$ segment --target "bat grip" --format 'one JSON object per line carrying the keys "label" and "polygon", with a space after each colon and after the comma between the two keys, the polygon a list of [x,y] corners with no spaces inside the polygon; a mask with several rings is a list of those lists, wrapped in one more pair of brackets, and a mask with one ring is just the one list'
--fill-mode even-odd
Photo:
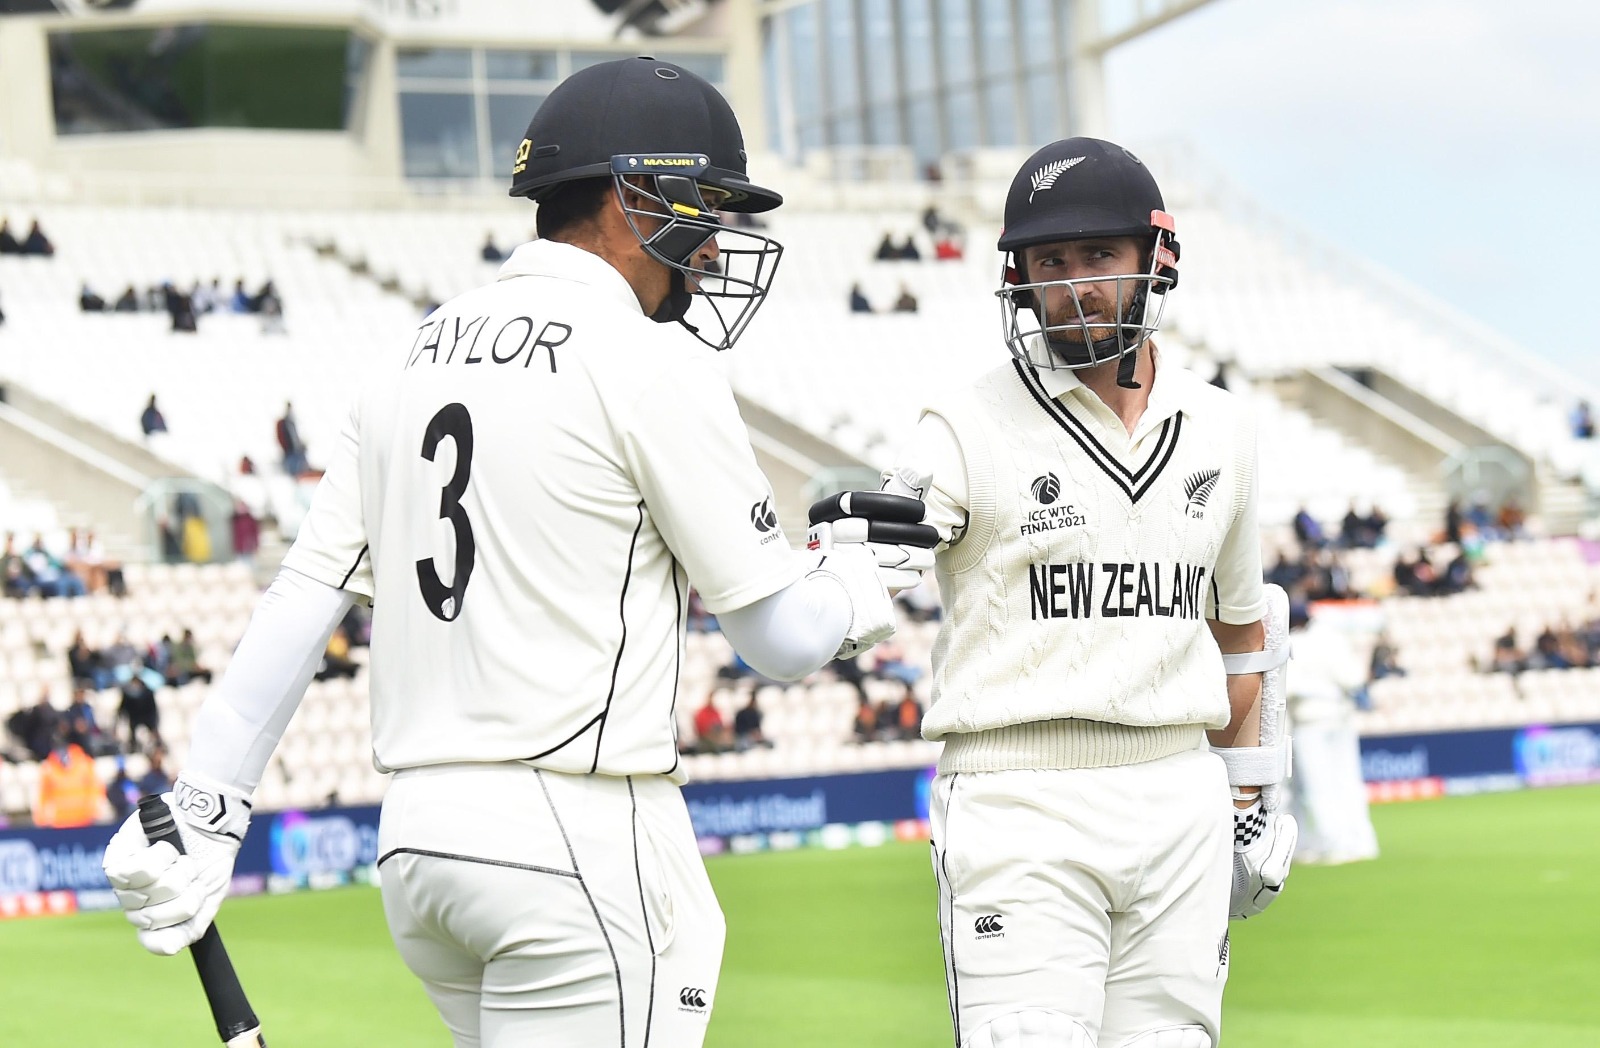
{"label": "bat grip", "polygon": [[[266,1047],[259,1034],[259,1021],[248,1003],[216,926],[212,924],[189,949],[206,994],[219,1036],[226,1047],[254,1044]],[[181,856],[186,851],[172,811],[160,795],[153,794],[139,798],[138,811],[141,827],[150,843],[168,842]],[[247,1036],[254,1033],[254,1042]]]}

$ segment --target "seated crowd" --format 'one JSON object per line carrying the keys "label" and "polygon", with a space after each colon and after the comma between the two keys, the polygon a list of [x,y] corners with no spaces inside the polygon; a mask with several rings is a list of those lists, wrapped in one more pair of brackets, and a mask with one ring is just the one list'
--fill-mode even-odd
{"label": "seated crowd", "polygon": [[11,599],[66,597],[76,597],[91,593],[108,592],[115,596],[123,596],[126,592],[120,564],[108,558],[93,531],[81,530],[74,527],[56,544],[47,543],[42,534],[35,534],[31,545],[19,550],[15,533],[6,533],[0,555],[0,593]]}

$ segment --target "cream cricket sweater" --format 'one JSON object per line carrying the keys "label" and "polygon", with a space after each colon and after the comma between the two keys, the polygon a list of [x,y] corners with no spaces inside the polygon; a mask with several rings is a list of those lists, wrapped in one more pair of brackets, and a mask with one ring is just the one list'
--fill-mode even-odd
{"label": "cream cricket sweater", "polygon": [[1202,745],[1204,729],[1226,726],[1229,713],[1221,656],[1204,619],[1244,624],[1260,618],[1264,603],[1255,501],[1255,423],[1235,397],[1178,368],[1158,364],[1150,404],[1132,437],[1104,404],[1069,373],[1036,371],[1015,363],[991,371],[962,393],[928,407],[919,426],[914,458],[934,468],[929,520],[943,523],[949,540],[936,561],[946,616],[933,652],[933,700],[922,731],[946,744],[940,772],[1109,766],[1150,760]]}

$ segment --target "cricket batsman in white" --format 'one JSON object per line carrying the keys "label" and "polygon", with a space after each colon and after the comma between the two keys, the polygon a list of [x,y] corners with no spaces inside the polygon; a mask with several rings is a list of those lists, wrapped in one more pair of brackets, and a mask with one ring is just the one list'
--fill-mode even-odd
{"label": "cricket batsman in white", "polygon": [[1178,273],[1175,224],[1147,167],[1113,143],[1076,137],[1041,148],[1015,176],[1004,207],[1002,317],[1012,360],[924,412],[907,456],[885,487],[926,495],[927,521],[942,535],[936,565],[947,614],[933,653],[933,697],[923,734],[944,743],[930,815],[949,999],[958,1048],[1215,1048],[1228,963],[1228,919],[1259,915],[1284,885],[1296,832],[1278,797],[1289,759],[1282,717],[1287,605],[1280,589],[1263,587],[1257,526],[1255,423],[1234,397],[1162,359],[1152,337]]}
{"label": "cricket batsman in white", "polygon": [[789,548],[727,382],[679,321],[715,350],[731,347],[767,293],[782,247],[763,234],[722,229],[716,211],[771,211],[782,198],[748,180],[741,132],[729,104],[701,77],[668,62],[636,57],[587,67],[556,88],[536,113],[514,159],[512,194],[536,200],[539,240],[516,249],[493,284],[461,295],[434,312],[365,385],[297,539],[194,728],[188,764],[169,798],[187,853],[147,842],[135,815],[106,849],[105,871],[147,949],[172,955],[199,937],[217,913],[250,818],[250,799],[336,625],[355,598],[373,601],[371,688],[374,764],[394,775],[381,812],[379,865],[384,907],[397,949],[432,998],[457,1048],[679,1048],[701,1045],[716,991],[725,931],[682,798],[674,716],[689,584],[693,582],[736,649],[764,675],[793,680],[891,634],[895,617],[877,557],[894,561],[893,582],[933,556],[858,543],[818,553]]}

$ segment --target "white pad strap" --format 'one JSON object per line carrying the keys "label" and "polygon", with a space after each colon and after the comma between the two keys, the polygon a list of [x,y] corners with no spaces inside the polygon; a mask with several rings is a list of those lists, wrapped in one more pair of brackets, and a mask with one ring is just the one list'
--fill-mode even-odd
{"label": "white pad strap", "polygon": [[1285,644],[1279,648],[1270,648],[1261,651],[1237,653],[1226,653],[1222,655],[1225,671],[1229,675],[1238,675],[1267,672],[1285,664],[1290,659],[1290,646]]}
{"label": "white pad strap", "polygon": [[1265,634],[1264,651],[1223,656],[1225,669],[1228,674],[1262,673],[1260,708],[1260,745],[1255,747],[1213,748],[1227,765],[1230,786],[1262,786],[1262,802],[1267,811],[1276,812],[1283,806],[1282,784],[1292,773],[1292,749],[1286,705],[1286,673],[1291,653],[1288,635],[1289,603],[1287,594],[1280,586],[1271,583],[1265,587],[1266,607],[1262,617]]}
{"label": "white pad strap", "polygon": [[1287,776],[1288,751],[1286,746],[1258,746],[1254,747],[1221,747],[1212,749],[1223,761],[1227,769],[1230,786],[1266,786],[1279,783]]}

